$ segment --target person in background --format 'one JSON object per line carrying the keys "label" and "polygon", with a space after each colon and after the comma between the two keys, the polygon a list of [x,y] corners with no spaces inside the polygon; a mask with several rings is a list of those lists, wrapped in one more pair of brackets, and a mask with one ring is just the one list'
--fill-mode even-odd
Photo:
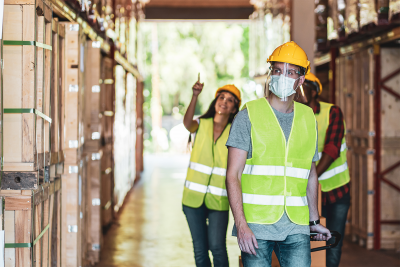
{"label": "person in background", "polygon": [[202,91],[204,85],[198,81],[194,85],[192,99],[184,117],[184,125],[190,133],[196,133],[183,193],[183,211],[186,216],[192,237],[196,267],[212,267],[209,256],[209,249],[213,256],[213,267],[225,267],[229,266],[226,244],[226,237],[229,214],[229,206],[225,184],[227,159],[228,150],[225,146],[229,133],[232,121],[239,109],[241,101],[240,91],[233,85],[225,85],[216,91],[215,98],[211,103],[206,113],[198,119],[193,119],[197,100],[199,95]]}
{"label": "person in background", "polygon": [[[345,138],[345,124],[342,112],[339,107],[332,104],[319,101],[318,97],[322,92],[322,86],[318,78],[314,74],[310,73],[305,76],[305,83],[303,84],[304,96],[300,97],[300,101],[313,109],[318,125],[318,150],[320,158],[316,167],[319,183],[321,184],[322,196],[322,216],[326,217],[327,226],[330,230],[339,232],[344,237],[346,220],[350,204],[350,176],[347,164],[347,150]],[[343,238],[337,247],[327,250],[326,255],[326,267],[339,267]],[[328,244],[334,243],[328,240]]]}
{"label": "person in background", "polygon": [[237,236],[238,244],[242,252],[242,260],[245,267],[271,266],[272,251],[275,251],[281,267],[307,267],[311,266],[310,230],[318,233],[315,240],[327,240],[331,238],[330,231],[320,224],[318,210],[318,183],[315,163],[318,159],[317,142],[318,135],[316,121],[312,110],[307,106],[293,101],[294,97],[302,84],[310,67],[310,63],[304,50],[294,42],[288,42],[276,48],[267,61],[271,64],[268,85],[269,93],[268,97],[248,102],[243,110],[239,112],[234,121],[226,144],[228,148],[227,189],[230,204],[235,220],[233,235]]}

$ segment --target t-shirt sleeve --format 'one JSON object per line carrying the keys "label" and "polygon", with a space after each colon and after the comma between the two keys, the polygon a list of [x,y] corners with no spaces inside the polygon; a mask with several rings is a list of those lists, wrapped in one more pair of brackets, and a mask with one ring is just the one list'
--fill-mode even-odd
{"label": "t-shirt sleeve", "polygon": [[251,148],[251,123],[248,114],[247,109],[243,109],[242,111],[238,112],[231,126],[229,136],[226,145],[228,147],[233,147],[249,152]]}
{"label": "t-shirt sleeve", "polygon": [[316,144],[316,151],[313,158],[312,162],[315,162],[319,160],[318,145],[318,129],[317,120],[316,122],[316,129],[317,133]]}

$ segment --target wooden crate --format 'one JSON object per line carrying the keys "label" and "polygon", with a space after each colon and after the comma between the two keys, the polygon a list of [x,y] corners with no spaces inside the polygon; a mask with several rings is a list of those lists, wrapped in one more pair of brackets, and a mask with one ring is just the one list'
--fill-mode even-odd
{"label": "wooden crate", "polygon": [[92,158],[88,160],[87,169],[86,199],[87,204],[86,208],[87,228],[86,226],[87,232],[86,231],[87,238],[87,250],[88,252],[86,256],[87,261],[92,265],[98,262],[100,258],[100,251],[102,244],[101,212],[101,153],[92,153]]}
{"label": "wooden crate", "polygon": [[374,164],[374,147],[373,100],[373,77],[374,65],[372,49],[365,49],[354,54],[344,55],[338,58],[337,72],[338,74],[336,93],[337,104],[342,110],[345,118],[347,135],[346,140],[348,148],[348,152],[347,156],[351,179],[351,191],[352,203],[350,211],[350,224],[352,237],[353,241],[358,241],[360,245],[366,245],[368,249],[372,249],[373,243],[373,208],[374,172],[373,168]]}
{"label": "wooden crate", "polygon": [[65,109],[64,113],[65,123],[65,136],[63,144],[64,158],[64,173],[62,177],[62,183],[66,193],[63,197],[62,217],[67,219],[63,221],[63,238],[61,243],[62,255],[62,266],[85,266],[83,259],[84,259],[87,252],[86,237],[86,229],[87,225],[86,210],[87,205],[86,200],[87,166],[88,159],[86,155],[83,151],[85,140],[83,123],[85,123],[84,119],[85,97],[85,77],[86,37],[78,23],[72,23],[60,22],[59,24],[65,26],[65,57],[62,74],[65,91],[64,95],[65,99]]}
{"label": "wooden crate", "polygon": [[87,250],[87,240],[86,233],[88,225],[86,214],[86,209],[88,205],[86,197],[87,179],[87,158],[83,157],[77,165],[65,164],[65,174],[62,175],[62,183],[65,193],[62,200],[63,205],[61,210],[63,219],[62,224],[62,235],[63,237],[61,243],[62,266],[85,266],[85,262]]}
{"label": "wooden crate", "polygon": [[30,266],[49,266],[51,262],[53,266],[60,266],[60,251],[57,245],[61,239],[60,224],[60,210],[61,183],[59,178],[52,182],[42,185],[37,190],[1,190],[0,195],[4,200],[2,210],[5,234],[5,266],[19,266],[23,267]]}
{"label": "wooden crate", "polygon": [[101,161],[101,203],[101,225],[104,233],[111,225],[113,217],[113,179],[112,148],[112,144],[109,144],[104,147],[102,156]]}
{"label": "wooden crate", "polygon": [[[382,248],[391,249],[400,249],[400,212],[395,208],[400,199],[399,191],[395,188],[400,188],[399,171],[396,166],[400,161],[400,130],[398,122],[399,112],[398,99],[395,94],[399,95],[398,89],[399,77],[395,75],[384,84],[376,87],[375,73],[381,73],[382,79],[400,68],[398,59],[400,48],[388,48],[370,47],[350,54],[342,55],[337,59],[336,71],[339,74],[337,78],[336,98],[346,120],[348,155],[348,162],[351,178],[351,192],[350,229],[352,240],[369,249],[373,249],[375,240]],[[375,99],[377,94],[381,95],[381,112],[376,112]],[[380,136],[376,136],[377,118],[380,122]],[[383,90],[384,86],[394,90],[394,95]],[[376,221],[374,211],[380,212],[381,220]],[[376,194],[378,194],[380,205],[375,207]],[[376,180],[380,180],[378,189],[376,185]],[[376,69],[377,64],[382,67]],[[387,172],[388,168],[393,170]],[[376,145],[380,143],[380,148]],[[379,160],[379,169],[377,166]]]}
{"label": "wooden crate", "polygon": [[51,52],[52,46],[51,35],[52,21],[52,7],[41,1],[27,2],[22,5],[13,1],[7,1],[4,7],[4,42],[3,54],[4,58],[3,85],[2,89],[4,114],[3,121],[3,156],[4,162],[2,172],[2,189],[35,189],[39,183],[39,170],[43,174],[43,178],[47,179],[48,175],[44,175],[49,172],[43,168],[49,165],[50,161],[50,106]]}
{"label": "wooden crate", "polygon": [[64,129],[65,99],[64,94],[65,93],[63,79],[65,64],[64,57],[65,59],[65,25],[59,24],[56,18],[53,21],[53,26],[52,30],[53,34],[52,43],[53,43],[52,56],[51,83],[52,87],[51,102],[51,113],[52,117],[51,132],[51,157],[50,161],[51,165],[57,164],[64,161],[63,149]]}
{"label": "wooden crate", "polygon": [[103,57],[101,61],[101,78],[99,82],[101,90],[100,95],[100,108],[102,116],[101,122],[102,134],[102,145],[112,143],[113,139],[113,133],[114,111],[114,90],[113,67],[113,60],[107,57]]}
{"label": "wooden crate", "polygon": [[64,60],[65,58],[65,25],[59,24],[56,18],[53,21],[52,55],[51,84],[51,115],[52,119],[51,130],[51,152],[49,172],[50,181],[54,179],[54,177],[60,177],[64,172],[64,155],[63,151],[64,145],[64,129],[65,117],[64,119],[65,111],[65,86],[63,82],[65,73],[64,74],[65,64]]}
{"label": "wooden crate", "polygon": [[143,158],[144,144],[143,145],[144,140],[143,136],[144,132],[144,118],[143,107],[144,99],[143,94],[144,82],[139,80],[137,81],[136,106],[136,146],[135,144],[136,152],[136,174],[135,181],[139,180],[141,172],[144,170]]}
{"label": "wooden crate", "polygon": [[86,177],[86,207],[85,211],[86,217],[87,229],[85,238],[87,242],[85,245],[87,252],[84,256],[85,260],[92,265],[98,262],[100,257],[100,250],[102,241],[101,222],[101,201],[100,197],[101,191],[101,169],[102,147],[101,139],[102,133],[101,120],[103,115],[100,109],[101,89],[105,89],[100,87],[101,61],[101,54],[98,42],[88,41],[87,46],[87,55],[86,62],[88,63],[85,82],[85,108],[84,121],[85,133],[84,153],[88,156]]}
{"label": "wooden crate", "polygon": [[64,141],[65,163],[77,165],[78,161],[78,150],[80,142],[78,128],[79,130],[78,115],[78,93],[80,88],[78,83],[79,61],[79,24],[75,23],[66,23],[62,22],[60,24],[65,26],[65,47],[64,74],[63,79],[65,91],[64,98],[65,96],[65,112],[64,116],[65,120],[65,137]]}
{"label": "wooden crate", "polygon": [[101,90],[100,95],[100,111],[102,115],[101,120],[101,126],[102,130],[101,139],[102,150],[101,165],[101,226],[104,233],[111,225],[113,217],[113,190],[114,186],[113,173],[113,136],[114,114],[114,101],[115,95],[114,84],[113,69],[114,65],[113,60],[107,57],[103,57],[101,65],[101,75],[100,86]]}
{"label": "wooden crate", "polygon": [[380,246],[384,249],[394,249],[398,251],[400,248],[400,209],[397,207],[400,202],[400,170],[399,166],[400,162],[400,125],[399,121],[400,113],[400,85],[400,76],[399,72],[400,66],[400,49],[398,46],[393,48],[380,48],[381,81],[397,70],[397,74],[382,84],[382,89],[383,86],[394,91],[394,95],[384,90],[381,91],[381,168],[381,173],[387,173],[381,175],[380,192],[381,239]]}

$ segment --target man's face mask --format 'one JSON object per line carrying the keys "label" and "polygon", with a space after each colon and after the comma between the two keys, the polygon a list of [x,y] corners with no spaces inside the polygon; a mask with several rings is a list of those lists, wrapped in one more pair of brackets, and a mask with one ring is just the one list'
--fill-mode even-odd
{"label": "man's face mask", "polygon": [[288,100],[286,98],[296,93],[297,92],[293,89],[295,83],[300,77],[296,79],[290,78],[283,75],[275,76],[277,75],[271,75],[271,80],[269,84],[269,90],[284,101]]}

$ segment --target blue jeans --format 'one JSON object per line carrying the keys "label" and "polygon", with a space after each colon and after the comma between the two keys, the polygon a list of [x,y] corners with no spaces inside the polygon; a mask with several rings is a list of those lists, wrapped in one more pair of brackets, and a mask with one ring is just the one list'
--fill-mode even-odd
{"label": "blue jeans", "polygon": [[275,241],[261,240],[257,239],[259,249],[255,249],[257,255],[248,254],[244,252],[241,253],[243,263],[244,267],[262,267],[271,266],[272,256],[272,251],[274,251],[279,261],[281,267],[310,267],[311,263],[310,240],[310,236],[303,234],[297,234],[293,235],[289,235],[284,241]]}
{"label": "blue jeans", "polygon": [[[195,262],[197,267],[211,267],[211,264],[208,251],[211,250],[213,257],[214,267],[225,267],[229,266],[226,245],[226,237],[229,215],[229,211],[221,211],[211,210],[206,207],[204,203],[198,208],[193,208],[183,205],[183,211],[186,216],[192,237],[194,250]],[[206,222],[208,217],[208,223]]]}
{"label": "blue jeans", "polygon": [[[326,217],[326,227],[331,231],[337,231],[342,235],[342,239],[336,248],[328,249],[326,252],[326,267],[338,267],[340,262],[341,256],[341,249],[343,244],[343,240],[345,231],[345,226],[347,218],[347,214],[349,209],[350,203],[350,193],[346,193],[343,197],[332,204],[328,203],[322,206],[322,216]],[[334,238],[333,238],[326,243],[328,244],[333,244]]]}

